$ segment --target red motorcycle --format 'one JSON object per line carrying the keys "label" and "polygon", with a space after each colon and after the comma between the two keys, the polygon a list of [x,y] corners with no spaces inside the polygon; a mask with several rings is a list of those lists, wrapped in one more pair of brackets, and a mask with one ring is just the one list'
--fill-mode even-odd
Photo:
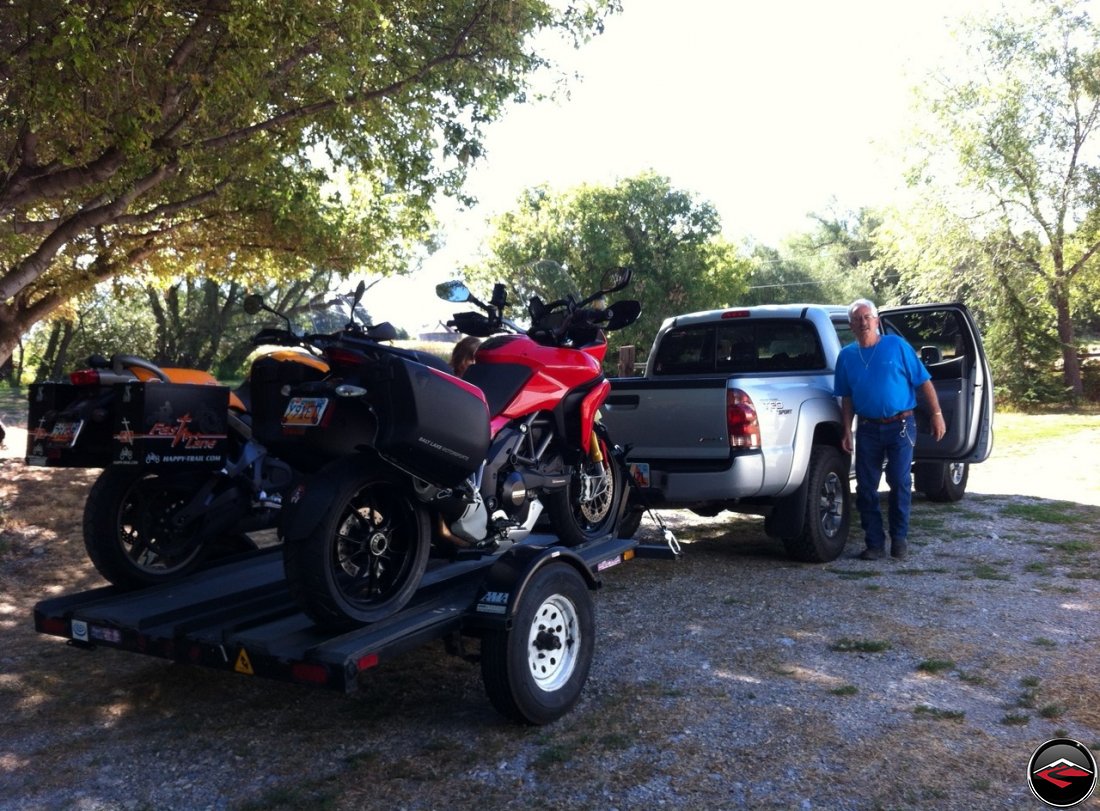
{"label": "red motorcycle", "polygon": [[345,334],[322,350],[332,372],[326,380],[284,387],[285,406],[276,426],[270,417],[258,433],[282,455],[278,435],[332,461],[289,495],[281,522],[286,572],[291,592],[314,621],[339,628],[379,620],[401,609],[416,591],[432,554],[439,558],[491,554],[530,535],[544,508],[561,544],[572,546],[612,535],[622,514],[625,470],[597,415],[611,388],[600,367],[608,346],[603,332],[629,326],[641,312],[636,300],[600,306],[605,295],[625,288],[632,275],[628,268],[606,274],[598,292],[580,301],[571,296],[545,304],[536,296],[527,304],[532,326],[526,329],[502,317],[507,301],[503,285],[496,285],[489,305],[478,301],[460,281],[437,287],[440,297],[453,302],[471,302],[485,311],[458,313],[452,323],[463,333],[487,338],[477,350],[476,361],[460,379],[422,357],[372,340],[352,340]]}

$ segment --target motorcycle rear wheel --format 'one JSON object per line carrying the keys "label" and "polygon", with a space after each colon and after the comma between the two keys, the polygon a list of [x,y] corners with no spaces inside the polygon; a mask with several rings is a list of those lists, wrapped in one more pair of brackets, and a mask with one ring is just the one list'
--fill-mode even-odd
{"label": "motorcycle rear wheel", "polygon": [[430,523],[425,509],[415,498],[407,479],[380,467],[368,469],[342,482],[325,517],[303,538],[284,538],[284,563],[291,593],[304,611],[318,624],[335,629],[345,629],[386,618],[401,609],[417,591],[427,563],[431,538]]}
{"label": "motorcycle rear wheel", "polygon": [[137,469],[110,467],[101,474],[91,488],[85,503],[83,522],[84,544],[90,559],[102,576],[114,585],[127,589],[136,589],[176,579],[197,569],[205,558],[207,550],[203,541],[188,531],[174,528],[171,523],[172,515],[191,500],[203,481],[190,474],[162,475]]}
{"label": "motorcycle rear wheel", "polygon": [[553,530],[565,546],[570,547],[608,536],[615,531],[624,495],[625,481],[622,471],[611,454],[611,447],[604,430],[598,427],[596,435],[601,457],[599,462],[587,456],[575,468],[566,487],[547,496],[546,505]]}

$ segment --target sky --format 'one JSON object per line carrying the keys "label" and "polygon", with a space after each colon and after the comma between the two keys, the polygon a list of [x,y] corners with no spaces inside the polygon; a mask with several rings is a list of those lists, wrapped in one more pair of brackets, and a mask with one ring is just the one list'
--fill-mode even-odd
{"label": "sky", "polygon": [[486,221],[510,209],[524,189],[545,183],[560,192],[585,182],[609,184],[651,169],[718,208],[726,237],[737,243],[750,239],[776,247],[785,236],[812,228],[808,213],[888,204],[899,192],[898,136],[909,126],[912,89],[955,46],[951,32],[961,16],[991,10],[999,0],[829,0],[789,0],[772,3],[746,0],[623,0],[623,11],[609,20],[605,32],[577,51],[557,47],[551,52],[563,69],[581,74],[570,86],[569,98],[514,106],[487,130],[486,155],[471,171],[466,189],[481,201],[469,211],[439,206],[445,244],[414,277],[386,280],[371,290],[367,303],[374,320],[389,320],[414,335],[445,319],[454,307],[434,298],[434,284],[456,277],[462,265],[476,260],[489,229]]}

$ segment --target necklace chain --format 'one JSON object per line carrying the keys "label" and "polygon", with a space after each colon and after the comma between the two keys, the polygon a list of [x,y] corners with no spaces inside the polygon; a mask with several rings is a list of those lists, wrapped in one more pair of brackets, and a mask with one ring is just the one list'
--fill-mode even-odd
{"label": "necklace chain", "polygon": [[877,350],[878,342],[877,340],[873,346],[872,353],[865,361],[862,352],[862,347],[857,345],[857,350],[859,357],[865,368],[865,370],[869,368],[870,363],[872,362]]}

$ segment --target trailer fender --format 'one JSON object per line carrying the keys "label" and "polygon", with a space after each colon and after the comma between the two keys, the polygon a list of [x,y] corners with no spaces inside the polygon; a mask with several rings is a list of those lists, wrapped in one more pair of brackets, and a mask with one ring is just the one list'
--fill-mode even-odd
{"label": "trailer fender", "polygon": [[567,547],[529,545],[523,544],[508,550],[489,570],[478,592],[469,626],[498,630],[510,630],[516,608],[534,574],[547,565],[558,563],[572,565],[583,577],[590,590],[597,590],[601,583],[593,574],[581,557]]}
{"label": "trailer fender", "polygon": [[284,501],[279,524],[280,535],[285,540],[305,537],[319,524],[333,507],[333,501],[342,481],[350,476],[358,475],[370,457],[362,453],[354,453],[335,460],[295,487]]}

